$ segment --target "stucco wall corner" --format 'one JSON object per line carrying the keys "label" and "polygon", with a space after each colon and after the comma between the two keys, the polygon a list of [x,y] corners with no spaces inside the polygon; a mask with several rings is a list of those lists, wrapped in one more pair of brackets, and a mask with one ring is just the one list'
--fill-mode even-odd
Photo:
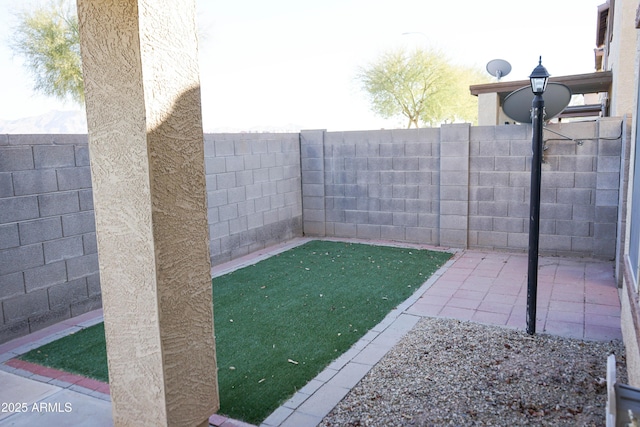
{"label": "stucco wall corner", "polygon": [[626,351],[626,361],[629,385],[636,387],[640,387],[640,308],[638,300],[638,293],[633,290],[626,279],[620,292],[621,298],[621,328]]}

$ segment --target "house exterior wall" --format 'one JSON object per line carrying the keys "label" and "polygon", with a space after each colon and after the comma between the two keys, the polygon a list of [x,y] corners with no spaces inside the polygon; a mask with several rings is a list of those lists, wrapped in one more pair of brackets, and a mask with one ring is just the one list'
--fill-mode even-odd
{"label": "house exterior wall", "polygon": [[491,126],[509,123],[514,123],[513,119],[509,118],[504,112],[501,105],[500,96],[495,92],[490,93],[484,93],[478,94],[478,126]]}
{"label": "house exterior wall", "polygon": [[[285,134],[205,134],[204,140],[211,262],[215,265],[297,236],[350,237],[399,241],[452,247],[527,251],[531,139],[531,126],[478,126],[456,124],[427,129],[337,132],[317,130]],[[101,305],[87,139],[84,135],[0,135],[0,343],[95,308]],[[609,118],[591,122],[548,125],[550,129],[583,141],[582,146],[549,132],[543,168],[540,253],[613,259],[616,255],[617,225],[621,197],[620,180],[624,159],[620,119]]]}
{"label": "house exterior wall", "polygon": [[613,72],[613,78],[611,91],[610,110],[610,116],[620,116],[630,115],[635,112],[634,102],[635,94],[633,90],[636,81],[635,68],[636,34],[635,24],[636,10],[638,6],[637,0],[614,0],[612,26],[607,63],[607,68]]}
{"label": "house exterior wall", "polygon": [[640,308],[638,302],[638,294],[631,281],[625,280],[621,294],[621,327],[623,338],[625,345],[627,372],[629,385],[636,387],[640,387],[640,338],[639,333],[640,321]]}
{"label": "house exterior wall", "polygon": [[[625,345],[628,376],[630,385],[640,388],[640,305],[639,286],[634,276],[637,276],[636,266],[638,265],[638,260],[631,260],[631,254],[638,252],[630,248],[630,243],[635,236],[631,236],[632,224],[632,218],[637,217],[637,213],[633,211],[634,195],[638,193],[638,188],[634,189],[634,174],[639,174],[637,160],[638,140],[640,136],[638,132],[638,114],[640,110],[640,99],[638,95],[640,90],[640,39],[635,39],[634,51],[628,56],[635,61],[633,79],[626,90],[634,97],[631,111],[632,117],[629,153],[629,179],[626,193],[627,197],[624,206],[627,220],[624,229],[625,241],[623,257],[623,283],[621,293],[621,323],[623,338]],[[619,27],[614,25],[613,31],[618,31]],[[633,29],[634,36],[637,36],[637,29]],[[637,16],[634,12],[631,17]],[[636,3],[637,8],[637,2],[629,2],[624,3]]]}
{"label": "house exterior wall", "polygon": [[499,121],[499,116],[501,109],[499,97],[497,93],[490,93],[478,95],[478,126],[491,126],[500,124]]}

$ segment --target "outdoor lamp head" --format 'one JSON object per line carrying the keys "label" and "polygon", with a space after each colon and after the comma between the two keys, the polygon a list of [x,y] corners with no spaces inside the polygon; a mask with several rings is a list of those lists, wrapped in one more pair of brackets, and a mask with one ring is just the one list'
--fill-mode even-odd
{"label": "outdoor lamp head", "polygon": [[530,78],[531,86],[533,93],[537,95],[541,95],[545,90],[548,82],[549,74],[546,69],[541,63],[541,58],[540,56],[539,63],[533,71],[529,77]]}

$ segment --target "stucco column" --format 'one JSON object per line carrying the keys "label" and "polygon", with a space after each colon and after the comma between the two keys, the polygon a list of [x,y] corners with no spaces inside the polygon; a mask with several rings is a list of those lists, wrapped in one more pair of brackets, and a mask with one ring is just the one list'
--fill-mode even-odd
{"label": "stucco column", "polygon": [[203,135],[202,131],[194,0],[78,0],[78,6],[94,201],[111,393],[115,426],[206,426],[208,417],[218,409],[218,398],[206,202]]}

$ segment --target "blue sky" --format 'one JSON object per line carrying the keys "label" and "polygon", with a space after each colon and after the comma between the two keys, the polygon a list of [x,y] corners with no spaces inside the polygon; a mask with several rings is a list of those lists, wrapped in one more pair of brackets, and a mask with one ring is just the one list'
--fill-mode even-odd
{"label": "blue sky", "polygon": [[[203,37],[200,43],[202,99],[205,131],[230,130],[317,128],[337,130],[404,127],[403,120],[382,120],[369,111],[369,106],[355,79],[358,67],[364,66],[385,50],[398,47],[428,46],[442,50],[453,62],[481,68],[491,59],[502,58],[512,63],[513,71],[502,80],[525,79],[536,65],[538,56],[542,55],[543,63],[553,76],[593,72],[597,6],[606,0],[539,0],[532,2],[517,0],[451,0],[442,2],[419,0],[327,0],[318,1],[290,0],[197,0],[198,16]],[[41,114],[51,110],[71,110],[80,108],[71,103],[63,103],[32,93],[32,84],[20,58],[14,57],[6,44],[13,22],[12,10],[21,3],[10,0],[0,0],[0,91],[3,100],[0,106],[0,119],[9,120]]]}

